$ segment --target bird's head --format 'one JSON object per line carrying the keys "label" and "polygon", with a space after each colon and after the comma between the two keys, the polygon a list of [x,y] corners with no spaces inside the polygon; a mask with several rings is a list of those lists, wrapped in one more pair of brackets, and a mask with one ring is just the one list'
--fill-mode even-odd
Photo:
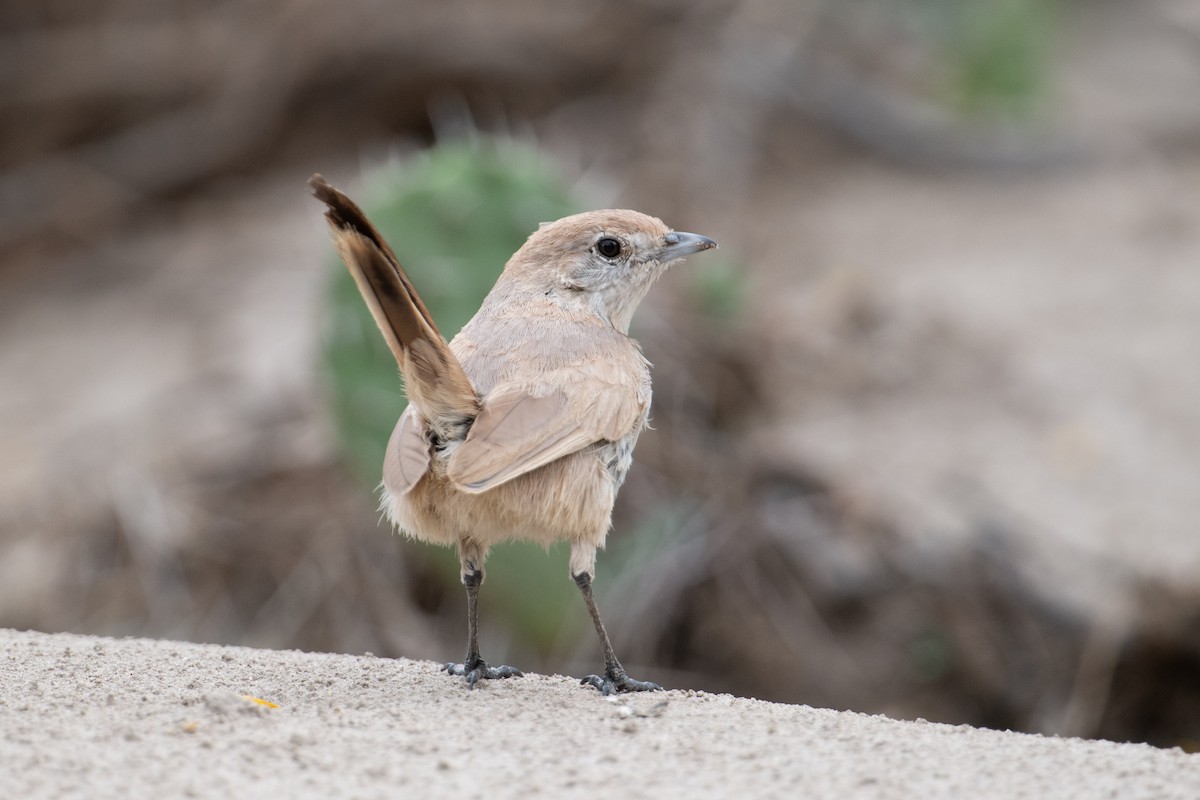
{"label": "bird's head", "polygon": [[541,226],[512,258],[505,270],[505,278],[519,283],[523,289],[554,297],[566,305],[581,306],[598,314],[626,333],[632,314],[653,283],[674,263],[688,255],[716,247],[716,241],[697,234],[673,231],[658,219],[632,210],[602,210],[573,215]]}

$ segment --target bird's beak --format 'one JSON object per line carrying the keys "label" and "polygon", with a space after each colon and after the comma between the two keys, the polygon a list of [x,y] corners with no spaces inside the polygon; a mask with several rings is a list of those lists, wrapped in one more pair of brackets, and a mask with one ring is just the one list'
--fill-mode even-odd
{"label": "bird's beak", "polygon": [[717,243],[710,238],[697,234],[685,232],[670,232],[664,238],[664,245],[659,252],[659,262],[666,262],[676,260],[701,251],[717,248]]}

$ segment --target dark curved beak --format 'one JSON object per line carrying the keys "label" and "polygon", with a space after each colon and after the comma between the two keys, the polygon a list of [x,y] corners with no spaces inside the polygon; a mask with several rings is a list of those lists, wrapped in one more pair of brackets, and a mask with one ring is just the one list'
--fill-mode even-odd
{"label": "dark curved beak", "polygon": [[718,246],[715,241],[707,237],[697,234],[685,232],[670,232],[664,238],[664,244],[659,253],[660,262],[676,260],[695,253],[710,249],[714,249]]}

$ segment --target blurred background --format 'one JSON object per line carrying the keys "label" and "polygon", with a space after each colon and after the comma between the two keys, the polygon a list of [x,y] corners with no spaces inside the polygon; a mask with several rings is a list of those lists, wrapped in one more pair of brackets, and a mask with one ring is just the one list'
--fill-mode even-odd
{"label": "blurred background", "polygon": [[[634,328],[655,368],[654,430],[644,433],[597,576],[599,602],[629,672],[668,685],[940,721],[1200,749],[1200,7],[1192,0],[763,0],[465,3],[135,0],[0,5],[0,626],[450,660],[462,657],[466,607],[452,554],[389,534],[376,513],[379,453],[403,402],[397,376],[333,252],[305,179],[317,171],[359,199],[388,235],[448,334],[464,322],[511,252],[540,221],[588,207],[633,207],[722,243],[669,274],[642,307]],[[494,551],[482,597],[483,654],[491,661],[577,675],[597,669],[600,656],[562,550],[509,545]]]}

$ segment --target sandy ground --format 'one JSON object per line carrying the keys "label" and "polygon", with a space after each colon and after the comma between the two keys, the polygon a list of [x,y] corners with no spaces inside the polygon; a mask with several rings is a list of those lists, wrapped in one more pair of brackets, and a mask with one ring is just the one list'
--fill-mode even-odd
{"label": "sandy ground", "polygon": [[892,719],[680,690],[609,700],[565,677],[532,675],[470,691],[428,662],[127,639],[0,630],[0,795],[7,797],[384,797],[416,793],[428,797],[589,797],[742,796],[871,797],[1195,798],[1200,795],[1200,756],[1139,745],[1052,738]]}

